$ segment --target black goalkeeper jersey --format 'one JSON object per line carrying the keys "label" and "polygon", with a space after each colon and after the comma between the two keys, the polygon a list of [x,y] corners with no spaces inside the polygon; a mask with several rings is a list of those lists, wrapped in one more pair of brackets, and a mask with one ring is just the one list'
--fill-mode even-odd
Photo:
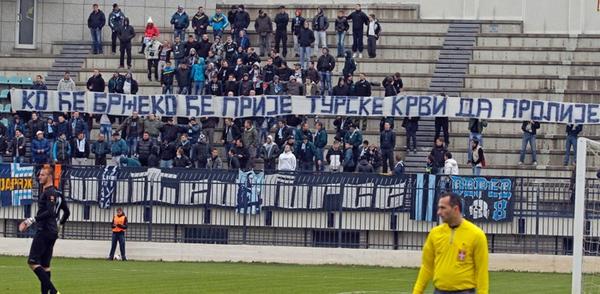
{"label": "black goalkeeper jersey", "polygon": [[[38,198],[38,211],[36,216],[37,230],[57,234],[59,229],[57,227],[58,223],[63,224],[65,223],[70,215],[70,211],[62,193],[57,190],[53,187],[50,187],[43,191]],[[60,210],[63,210],[62,218],[60,214]]]}

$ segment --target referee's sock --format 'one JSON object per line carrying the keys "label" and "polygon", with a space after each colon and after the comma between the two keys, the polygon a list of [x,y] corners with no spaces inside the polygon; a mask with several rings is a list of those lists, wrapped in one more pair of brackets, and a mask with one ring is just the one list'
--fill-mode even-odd
{"label": "referee's sock", "polygon": [[42,290],[50,291],[50,293],[56,293],[56,290],[50,279],[49,275],[42,267],[38,267],[34,269],[34,272],[40,281],[42,286]]}

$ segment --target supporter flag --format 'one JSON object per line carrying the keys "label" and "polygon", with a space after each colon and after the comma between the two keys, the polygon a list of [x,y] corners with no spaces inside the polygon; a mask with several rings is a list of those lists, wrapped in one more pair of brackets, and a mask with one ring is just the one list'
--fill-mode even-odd
{"label": "supporter flag", "polygon": [[0,206],[15,206],[31,204],[32,200],[33,166],[28,166],[15,163],[10,164],[0,164]]}
{"label": "supporter flag", "polygon": [[237,181],[238,186],[236,212],[241,213],[257,214],[260,213],[260,209],[262,202],[262,198],[261,194],[264,181],[264,173],[256,173],[252,170],[246,172],[239,170]]}
{"label": "supporter flag", "polygon": [[111,207],[112,201],[114,195],[117,182],[117,178],[118,166],[106,166],[102,174],[100,191],[99,204],[100,208],[104,208],[107,209]]}
{"label": "supporter flag", "polygon": [[437,221],[436,212],[436,176],[429,174],[416,174],[416,182],[414,190],[412,194],[412,207],[410,217],[413,220],[434,222],[432,221]]}

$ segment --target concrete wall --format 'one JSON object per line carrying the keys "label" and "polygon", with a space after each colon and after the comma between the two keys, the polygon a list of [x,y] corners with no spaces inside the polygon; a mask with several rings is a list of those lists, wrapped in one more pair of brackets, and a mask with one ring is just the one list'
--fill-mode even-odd
{"label": "concrete wall", "polygon": [[[180,243],[127,242],[127,248],[128,258],[134,260],[190,261],[207,262],[256,262],[302,264],[332,264],[401,267],[419,267],[421,262],[421,251],[364,249],[320,248],[235,245],[188,244]],[[504,254],[490,254],[489,267],[491,271],[520,271],[543,272],[559,272],[566,273],[571,271],[571,256]],[[87,241],[58,239],[54,252],[54,256],[85,258],[105,258],[110,246],[110,241]],[[0,254],[7,255],[26,256],[33,239],[14,238],[0,238]],[[597,271],[600,267],[600,258],[586,258],[584,272]]]}

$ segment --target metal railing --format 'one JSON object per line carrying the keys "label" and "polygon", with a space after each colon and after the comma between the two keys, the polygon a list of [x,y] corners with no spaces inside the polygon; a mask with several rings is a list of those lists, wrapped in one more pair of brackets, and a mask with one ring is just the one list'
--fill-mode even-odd
{"label": "metal railing", "polygon": [[[76,168],[62,172],[61,185],[70,207],[71,217],[63,233],[63,238],[74,239],[105,240],[111,237],[110,225],[115,207],[123,207],[129,221],[128,239],[143,241],[201,243],[396,249],[421,249],[428,231],[436,225],[435,208],[438,199],[433,198],[433,221],[415,220],[415,194],[438,195],[444,189],[456,188],[451,180],[448,187],[438,183],[443,177],[437,177],[435,185],[420,187],[416,175],[409,175],[404,178],[369,174],[319,173],[289,173],[265,174],[260,188],[261,201],[254,201],[251,197],[239,196],[238,171],[177,169],[148,171],[144,168],[122,168],[114,176],[115,188],[110,209],[99,208],[99,198],[102,193],[102,171],[97,168]],[[570,178],[524,178],[512,178],[512,219],[508,221],[478,223],[487,234],[490,252],[531,253],[566,255],[572,252],[573,203],[574,187]],[[6,237],[28,237],[33,232],[17,233],[18,221],[35,213],[37,209],[35,202],[30,205],[0,207],[0,234]],[[598,215],[589,214],[588,231],[598,235]],[[589,192],[595,195],[589,199],[600,198],[597,180],[588,180]]]}

